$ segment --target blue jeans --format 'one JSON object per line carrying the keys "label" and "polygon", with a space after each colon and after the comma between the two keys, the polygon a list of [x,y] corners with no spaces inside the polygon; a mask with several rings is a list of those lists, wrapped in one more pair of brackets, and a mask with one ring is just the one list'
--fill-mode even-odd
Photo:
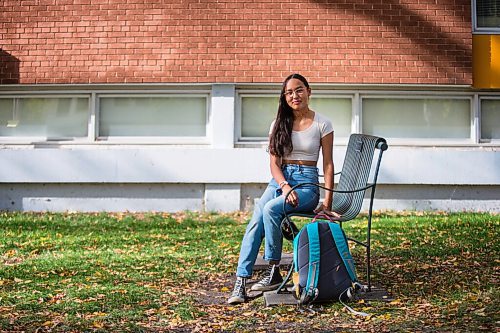
{"label": "blue jeans", "polygon": [[[253,269],[263,239],[265,239],[264,256],[264,260],[269,261],[278,261],[281,259],[283,238],[281,231],[281,223],[285,215],[283,209],[283,205],[285,197],[276,181],[273,178],[269,183],[265,191],[256,205],[251,219],[247,226],[242,242],[236,275],[240,277],[252,277]],[[318,171],[317,167],[289,164],[282,166],[282,170],[285,178],[291,186],[306,182],[313,183],[318,183]],[[312,211],[317,207],[319,200],[319,189],[315,186],[305,186],[297,189],[296,192],[299,198],[299,203],[297,207],[286,204],[286,212],[301,212]]]}

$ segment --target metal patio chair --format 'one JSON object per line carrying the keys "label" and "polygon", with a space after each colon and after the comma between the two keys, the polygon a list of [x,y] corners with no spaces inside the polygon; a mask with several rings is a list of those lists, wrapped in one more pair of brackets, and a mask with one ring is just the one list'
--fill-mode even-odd
{"label": "metal patio chair", "polygon": [[[335,189],[328,189],[321,185],[312,183],[305,183],[296,185],[292,189],[307,185],[314,185],[327,191],[334,192],[333,199],[332,210],[340,214],[342,217],[333,219],[342,227],[342,223],[352,220],[357,217],[361,210],[366,190],[370,189],[370,196],[366,236],[366,240],[362,241],[348,237],[348,239],[366,248],[366,267],[368,291],[371,291],[371,234],[372,212],[376,185],[383,152],[388,149],[387,141],[383,138],[374,136],[358,134],[352,134],[349,139],[343,166],[341,171],[335,174],[340,174],[339,181]],[[298,229],[292,220],[292,217],[305,217],[312,218],[317,215],[313,212],[291,212],[286,214],[282,224],[284,235],[288,234],[286,238],[291,239],[298,233]],[[379,152],[375,168],[370,181],[369,180],[375,153],[378,149]],[[278,290],[278,292],[284,287],[285,281]],[[290,278],[291,269],[287,280]]]}

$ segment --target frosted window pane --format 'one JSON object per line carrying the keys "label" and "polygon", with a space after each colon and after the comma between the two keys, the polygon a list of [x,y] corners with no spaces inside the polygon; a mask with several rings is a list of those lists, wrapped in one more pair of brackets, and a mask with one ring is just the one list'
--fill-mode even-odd
{"label": "frosted window pane", "polygon": [[185,137],[202,137],[206,136],[206,128],[207,118],[206,114],[207,104],[207,99],[204,97],[100,97],[99,136],[162,136]]}
{"label": "frosted window pane", "polygon": [[78,137],[86,137],[88,132],[89,98],[65,97],[63,98],[30,98],[8,99],[0,99],[0,136],[15,137],[35,137],[40,136],[49,138]]}
{"label": "frosted window pane", "polygon": [[470,101],[465,99],[392,99],[364,98],[362,104],[362,124],[363,133],[385,137],[400,138],[432,138],[436,139],[451,138],[470,138],[471,128],[470,119]]}
{"label": "frosted window pane", "polygon": [[9,98],[7,99],[0,99],[0,132],[2,136],[6,136],[8,131],[8,127],[13,127],[17,123],[15,114],[13,109],[14,107],[14,98]]}
{"label": "frosted window pane", "polygon": [[481,139],[500,139],[500,100],[481,100]]}
{"label": "frosted window pane", "polygon": [[[276,117],[279,101],[279,97],[242,97],[242,137],[268,137],[271,122]],[[351,111],[352,107],[350,98],[321,98],[317,97],[312,99],[310,105],[313,110],[318,112],[327,117],[332,121],[335,132],[335,137],[346,137],[350,135],[351,129]]]}
{"label": "frosted window pane", "polygon": [[242,116],[242,125],[241,127],[242,137],[268,137],[270,126],[276,116],[279,102],[279,97],[242,97],[242,108],[241,112]]}
{"label": "frosted window pane", "polygon": [[349,98],[320,98],[316,97],[311,99],[311,109],[315,110],[328,118],[332,121],[335,138],[347,138],[351,133],[352,105],[352,100]]}

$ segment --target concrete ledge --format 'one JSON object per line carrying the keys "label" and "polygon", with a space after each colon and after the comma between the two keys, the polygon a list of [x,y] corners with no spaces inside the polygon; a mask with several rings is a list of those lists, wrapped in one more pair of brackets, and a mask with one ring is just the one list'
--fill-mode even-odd
{"label": "concrete ledge", "polygon": [[[280,265],[281,270],[288,270],[292,264],[293,258],[293,254],[291,253],[283,253]],[[268,266],[268,262],[263,259],[263,254],[260,253],[255,263],[254,268],[255,271],[265,270]]]}
{"label": "concrete ledge", "polygon": [[[263,294],[266,306],[289,305],[298,305],[297,299],[293,295],[288,287],[288,292],[276,293],[276,291],[272,291],[264,292]],[[362,292],[357,295],[358,300],[373,301],[390,302],[394,300],[392,296],[389,295],[387,291],[381,287],[376,286],[372,286],[372,290],[369,292]],[[354,300],[350,306],[355,305],[355,301]]]}

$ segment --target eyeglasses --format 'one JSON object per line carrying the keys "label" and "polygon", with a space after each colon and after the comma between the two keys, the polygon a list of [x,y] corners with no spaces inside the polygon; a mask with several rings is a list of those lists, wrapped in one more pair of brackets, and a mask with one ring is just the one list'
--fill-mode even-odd
{"label": "eyeglasses", "polygon": [[293,97],[294,93],[295,94],[298,96],[303,96],[305,94],[306,90],[306,89],[302,87],[294,90],[289,90],[284,92],[283,94],[287,97]]}

